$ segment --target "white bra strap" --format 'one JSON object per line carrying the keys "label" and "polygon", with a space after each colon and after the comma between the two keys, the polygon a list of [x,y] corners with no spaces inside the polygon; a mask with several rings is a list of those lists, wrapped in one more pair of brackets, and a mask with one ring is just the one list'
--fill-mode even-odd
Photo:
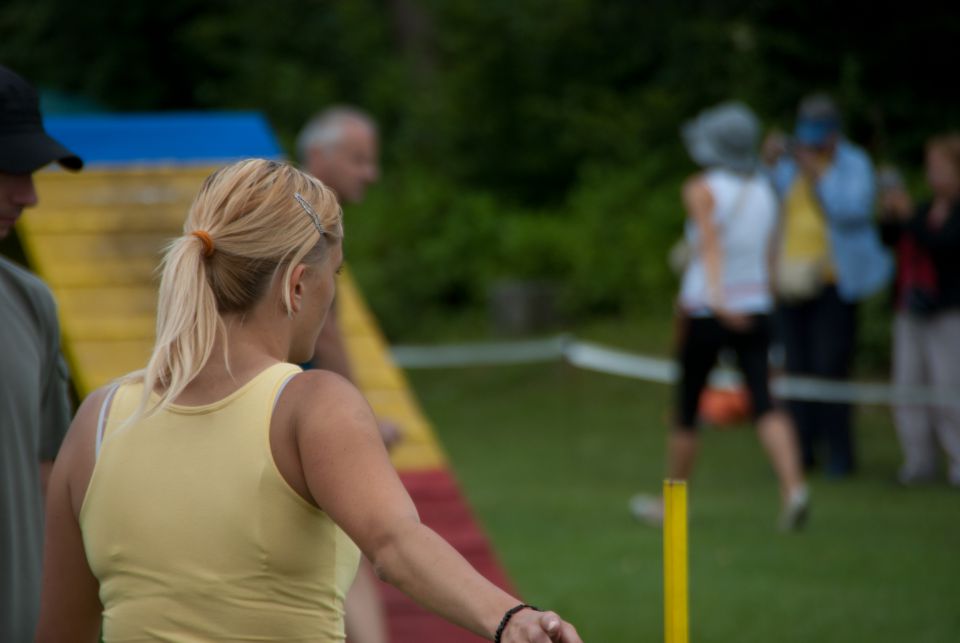
{"label": "white bra strap", "polygon": [[302,371],[297,371],[299,372],[292,373],[286,377],[278,389],[274,400],[273,407],[274,411],[284,390],[291,380]]}
{"label": "white bra strap", "polygon": [[96,437],[95,450],[95,460],[99,458],[108,411],[113,398],[120,385],[115,383],[108,391],[102,403],[99,414]]}

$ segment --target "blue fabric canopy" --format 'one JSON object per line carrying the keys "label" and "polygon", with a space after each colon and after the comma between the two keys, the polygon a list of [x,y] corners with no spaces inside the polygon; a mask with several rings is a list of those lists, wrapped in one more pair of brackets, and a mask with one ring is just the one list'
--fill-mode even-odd
{"label": "blue fabric canopy", "polygon": [[261,114],[254,112],[175,112],[169,113],[119,114],[100,114],[80,116],[51,116],[44,119],[46,130],[90,165],[184,165],[217,164],[250,157],[280,159],[284,156],[267,121]]}

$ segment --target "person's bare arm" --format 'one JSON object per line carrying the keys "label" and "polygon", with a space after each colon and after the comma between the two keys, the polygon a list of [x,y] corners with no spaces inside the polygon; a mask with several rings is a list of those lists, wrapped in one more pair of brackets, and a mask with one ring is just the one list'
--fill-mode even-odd
{"label": "person's bare arm", "polygon": [[[323,372],[311,371],[294,379],[290,386],[297,387],[289,393],[300,401],[295,414],[296,440],[305,479],[312,498],[341,526],[373,563],[378,574],[431,610],[490,640],[505,611],[520,602],[476,572],[468,562],[435,532],[421,523],[414,505],[391,464],[376,427],[375,418],[358,391],[346,381]],[[504,634],[504,643],[561,641],[567,643],[581,643],[574,629],[551,612],[541,614],[525,609],[514,616]]]}
{"label": "person's bare arm", "polygon": [[688,215],[694,223],[699,231],[701,242],[698,249],[703,259],[706,271],[708,291],[711,303],[722,306],[722,269],[723,257],[717,229],[712,218],[712,214],[715,204],[713,197],[703,178],[698,176],[687,181],[683,189],[683,202]]}
{"label": "person's bare arm", "polygon": [[750,326],[750,319],[746,316],[726,310],[723,291],[723,251],[718,229],[712,215],[715,205],[715,201],[709,187],[700,175],[687,181],[683,189],[683,199],[686,210],[700,232],[701,243],[699,249],[702,255],[706,271],[708,294],[712,312],[722,324],[736,330],[742,330]]}
{"label": "person's bare arm", "polygon": [[337,318],[336,301],[328,314],[316,344],[312,363],[315,368],[331,371],[340,375],[352,382],[354,381],[345,345]]}
{"label": "person's bare arm", "polygon": [[[312,364],[315,368],[331,371],[345,377],[348,381],[355,383],[347,354],[346,347],[337,318],[336,302],[329,313],[316,343]],[[403,434],[399,426],[392,421],[378,417],[378,427],[381,437],[388,449],[393,447],[403,439]]]}
{"label": "person's bare arm", "polygon": [[99,585],[88,565],[78,519],[79,513],[93,467],[97,416],[105,393],[101,390],[88,397],[81,406],[67,434],[50,476],[46,505],[46,518],[41,603],[36,641],[40,643],[96,642],[100,632],[102,607],[98,597]]}
{"label": "person's bare arm", "polygon": [[385,643],[389,640],[386,616],[384,606],[379,594],[378,581],[373,568],[367,559],[363,557],[353,583],[348,592],[345,601],[346,607],[344,617],[347,636],[350,643]]}

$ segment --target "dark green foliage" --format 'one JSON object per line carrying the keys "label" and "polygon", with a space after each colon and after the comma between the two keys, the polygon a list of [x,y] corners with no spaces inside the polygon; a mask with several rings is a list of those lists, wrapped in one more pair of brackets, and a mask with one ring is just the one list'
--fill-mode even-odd
{"label": "dark green foliage", "polygon": [[444,178],[425,171],[406,169],[387,176],[382,187],[371,194],[363,205],[347,211],[345,248],[353,270],[363,285],[380,318],[387,320],[386,330],[394,335],[412,332],[423,316],[442,310],[481,305],[484,298],[485,281],[500,243],[500,227],[505,213],[499,211],[497,203],[489,193],[463,190]]}
{"label": "dark green foliage", "polygon": [[662,164],[653,159],[631,165],[598,167],[588,170],[562,202],[550,208],[535,209],[509,205],[484,191],[464,188],[426,171],[404,170],[387,177],[366,203],[347,211],[347,252],[357,275],[390,335],[406,336],[424,315],[433,316],[464,306],[482,307],[490,286],[496,279],[514,278],[553,282],[559,287],[564,315],[575,318],[598,313],[640,312],[668,307],[676,282],[666,263],[667,250],[680,234],[683,217],[677,197],[679,186],[675,178],[663,175]]}
{"label": "dark green foliage", "polygon": [[731,97],[747,101],[773,126],[790,129],[797,98],[814,89],[833,91],[845,108],[847,131],[879,160],[901,163],[910,175],[919,164],[923,139],[960,123],[960,88],[954,81],[960,13],[922,4],[745,1],[455,0],[169,0],[161,3],[132,0],[7,0],[0,8],[0,59],[47,88],[79,94],[115,110],[253,108],[266,112],[288,150],[300,125],[311,113],[333,102],[358,103],[382,123],[385,181],[364,207],[350,212],[351,260],[390,334],[401,335],[416,324],[419,314],[441,314],[482,305],[491,280],[504,277],[547,278],[562,284],[565,308],[577,315],[667,306],[675,286],[663,258],[682,227],[678,188],[691,167],[679,144],[677,128],[700,108]]}

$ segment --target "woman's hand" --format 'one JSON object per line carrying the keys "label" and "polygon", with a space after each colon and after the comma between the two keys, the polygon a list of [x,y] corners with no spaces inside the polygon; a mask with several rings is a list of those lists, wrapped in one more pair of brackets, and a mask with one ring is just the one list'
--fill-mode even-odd
{"label": "woman's hand", "polygon": [[540,612],[530,609],[524,609],[517,613],[511,618],[503,632],[501,639],[501,643],[583,643],[573,625],[564,621],[554,612]]}

